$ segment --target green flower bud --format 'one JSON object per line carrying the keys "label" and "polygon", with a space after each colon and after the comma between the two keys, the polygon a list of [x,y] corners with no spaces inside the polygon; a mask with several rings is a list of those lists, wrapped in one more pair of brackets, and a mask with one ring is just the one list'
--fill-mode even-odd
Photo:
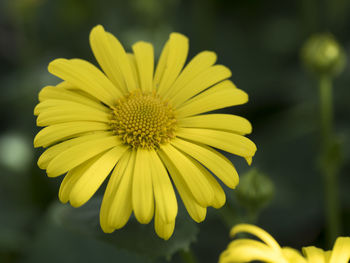
{"label": "green flower bud", "polygon": [[343,70],[346,63],[346,55],[344,50],[339,44],[334,37],[330,34],[317,34],[312,36],[307,40],[302,48],[301,55],[303,62],[308,70],[317,75],[323,75],[334,76],[340,74]]}
{"label": "green flower bud", "polygon": [[257,211],[261,209],[267,205],[272,198],[274,194],[274,185],[272,181],[266,176],[262,174],[256,169],[253,168],[246,173],[240,177],[240,182],[235,192],[238,202],[243,206],[249,210],[253,210]]}

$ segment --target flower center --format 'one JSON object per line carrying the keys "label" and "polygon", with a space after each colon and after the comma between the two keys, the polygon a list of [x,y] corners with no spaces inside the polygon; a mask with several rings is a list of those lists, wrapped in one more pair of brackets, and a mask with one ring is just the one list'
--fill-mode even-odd
{"label": "flower center", "polygon": [[173,109],[169,104],[154,93],[143,93],[139,91],[136,91],[117,101],[116,105],[112,108],[113,112],[112,116],[111,125],[116,134],[120,136],[123,141],[134,148],[140,147],[149,149],[153,148],[157,148],[162,144],[168,143],[171,139],[175,137],[176,121]]}

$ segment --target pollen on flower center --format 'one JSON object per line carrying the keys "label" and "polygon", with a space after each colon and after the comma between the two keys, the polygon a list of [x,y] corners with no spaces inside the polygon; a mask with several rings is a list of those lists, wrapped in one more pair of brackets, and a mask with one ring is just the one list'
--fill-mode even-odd
{"label": "pollen on flower center", "polygon": [[135,91],[118,101],[114,107],[112,107],[113,112],[111,121],[111,125],[116,134],[120,136],[125,143],[130,145],[134,148],[142,147],[143,148],[156,148],[163,144],[168,143],[171,139],[175,137],[176,119],[172,108],[169,103],[163,100],[153,92],[143,93],[139,91]]}

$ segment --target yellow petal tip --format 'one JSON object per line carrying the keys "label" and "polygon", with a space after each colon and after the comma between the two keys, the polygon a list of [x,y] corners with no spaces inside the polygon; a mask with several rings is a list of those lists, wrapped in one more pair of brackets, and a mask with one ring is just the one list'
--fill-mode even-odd
{"label": "yellow petal tip", "polygon": [[174,32],[170,34],[170,38],[175,38],[173,37],[178,38],[182,38],[184,40],[189,41],[188,37],[186,37],[186,36],[182,34],[177,32]]}
{"label": "yellow petal tip", "polygon": [[246,157],[245,159],[248,165],[251,166],[252,162],[252,157]]}
{"label": "yellow petal tip", "polygon": [[101,24],[97,24],[99,25],[94,26],[92,30],[91,31],[91,32],[97,30],[103,30],[104,32],[104,28]]}
{"label": "yellow petal tip", "polygon": [[154,215],[150,216],[145,217],[147,216],[142,216],[138,215],[138,217],[135,213],[135,216],[138,222],[142,224],[146,224],[150,223],[151,219],[152,221],[153,216]]}
{"label": "yellow petal tip", "polygon": [[59,64],[68,62],[70,60],[62,58],[57,58],[59,59],[56,59],[50,62],[48,66],[48,70],[51,74],[55,75],[56,68]]}
{"label": "yellow petal tip", "polygon": [[90,42],[92,38],[97,37],[97,34],[104,33],[105,33],[105,30],[103,26],[101,25],[96,25],[90,32]]}
{"label": "yellow petal tip", "polygon": [[43,163],[43,161],[39,158],[37,162],[38,167],[43,170],[47,169],[46,168]]}
{"label": "yellow petal tip", "polygon": [[35,136],[33,143],[34,148],[37,148],[43,146],[40,144],[40,140],[39,142],[37,136]]}
{"label": "yellow petal tip", "polygon": [[76,200],[73,198],[72,197],[69,201],[72,207],[73,206],[75,208],[77,208],[85,204],[85,202],[81,202],[80,200]]}

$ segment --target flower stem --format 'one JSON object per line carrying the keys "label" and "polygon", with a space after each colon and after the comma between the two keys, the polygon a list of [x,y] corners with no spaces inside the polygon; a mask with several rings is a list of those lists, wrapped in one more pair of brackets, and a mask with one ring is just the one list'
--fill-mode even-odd
{"label": "flower stem", "polygon": [[186,263],[197,263],[196,257],[195,256],[191,249],[190,248],[187,250],[180,250],[180,256],[183,262]]}
{"label": "flower stem", "polygon": [[325,196],[325,202],[327,226],[327,242],[330,247],[340,233],[340,212],[338,190],[338,182],[337,173],[339,164],[333,161],[333,156],[334,137],[332,128],[333,124],[332,85],[332,79],[328,76],[321,76],[319,80],[320,96],[321,131],[321,170],[323,177]]}
{"label": "flower stem", "polygon": [[328,147],[330,143],[330,139],[332,131],[333,119],[332,121],[333,110],[332,99],[333,101],[332,90],[332,81],[330,77],[326,76],[321,76],[319,82],[320,92],[321,114],[321,125],[322,125],[321,129],[322,135],[323,145],[322,147],[326,148]]}

